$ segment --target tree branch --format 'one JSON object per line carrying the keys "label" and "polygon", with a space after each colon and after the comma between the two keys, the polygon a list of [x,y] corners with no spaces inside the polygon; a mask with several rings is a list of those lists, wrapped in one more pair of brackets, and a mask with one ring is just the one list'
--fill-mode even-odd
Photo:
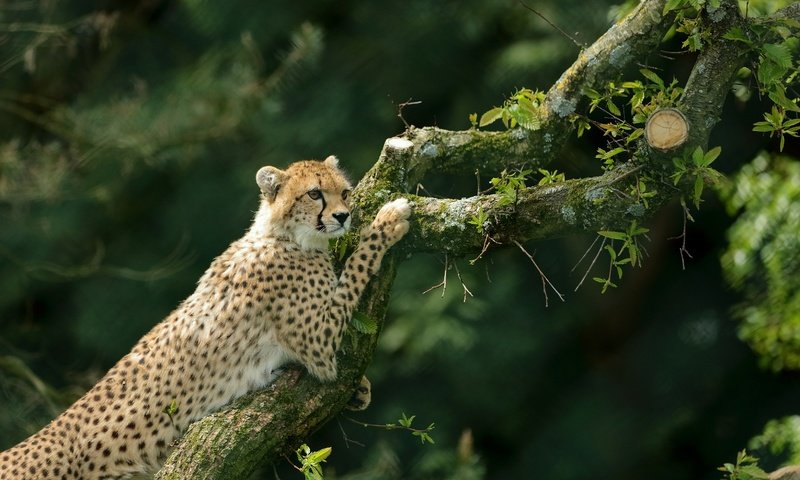
{"label": "tree branch", "polygon": [[548,91],[539,113],[541,127],[534,132],[520,128],[499,132],[489,132],[473,130],[454,132],[432,127],[409,129],[403,137],[414,144],[414,159],[409,165],[408,181],[414,186],[428,173],[471,172],[476,169],[498,171],[506,167],[524,164],[536,167],[546,165],[556,158],[573,130],[571,117],[577,110],[586,88],[597,89],[605,82],[618,76],[623,70],[657,45],[672,24],[672,15],[661,16],[666,0],[649,0],[639,4],[631,14],[610,29],[588,48],[580,53],[577,60],[569,67]]}
{"label": "tree branch", "polygon": [[[549,91],[540,111],[541,129],[534,131],[518,128],[502,132],[466,131],[455,132],[436,128],[409,128],[403,135],[388,139],[374,167],[366,174],[353,193],[354,220],[361,223],[389,199],[409,190],[429,172],[442,173],[500,169],[519,164],[544,165],[555,158],[572,131],[571,116],[577,111],[586,88],[595,88],[617,77],[622,70],[657,45],[672,22],[661,13],[667,0],[645,0],[627,17],[580,54],[578,58]],[[520,190],[515,204],[503,206],[496,195],[484,195],[462,199],[437,199],[406,195],[415,203],[410,234],[398,246],[407,252],[443,252],[458,256],[484,250],[488,237],[505,244],[627,226],[633,219],[642,220],[683,192],[666,181],[668,159],[682,152],[660,153],[640,140],[630,161],[598,176]],[[297,447],[300,441],[335,415],[348,400],[370,360],[377,342],[377,335],[359,337],[359,347],[341,356],[339,380],[324,385],[296,369],[291,369],[269,388],[246,396],[220,412],[193,424],[156,478],[230,479],[243,477],[265,459],[273,459]],[[715,125],[734,74],[746,60],[742,45],[720,39],[730,26],[743,22],[733,1],[728,1],[711,20],[714,40],[699,56],[685,90],[680,107],[690,121],[690,134],[686,149],[706,144],[711,128]],[[398,255],[391,252],[362,302],[361,310],[382,325]],[[656,195],[646,205],[630,193],[640,171],[661,182]],[[473,220],[480,210],[488,217],[487,224],[478,229]],[[797,15],[796,9],[786,8],[782,15]]]}

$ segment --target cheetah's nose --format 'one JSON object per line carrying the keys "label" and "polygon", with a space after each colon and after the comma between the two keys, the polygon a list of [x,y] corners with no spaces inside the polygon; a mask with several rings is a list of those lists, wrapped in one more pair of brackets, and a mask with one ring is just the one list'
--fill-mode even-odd
{"label": "cheetah's nose", "polygon": [[342,212],[338,213],[333,213],[332,216],[342,225],[344,225],[346,220],[349,216],[349,212]]}

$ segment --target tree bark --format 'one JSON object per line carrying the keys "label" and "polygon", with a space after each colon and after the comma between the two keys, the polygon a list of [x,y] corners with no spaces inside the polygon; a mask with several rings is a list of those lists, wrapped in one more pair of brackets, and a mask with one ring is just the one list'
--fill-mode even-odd
{"label": "tree bark", "polygon": [[[633,220],[643,222],[664,204],[691,191],[688,185],[673,186],[668,177],[673,158],[707,143],[737,70],[747,62],[750,54],[743,43],[721,39],[725,31],[744,22],[735,0],[722,0],[722,6],[704,17],[712,33],[712,40],[699,55],[678,107],[689,123],[688,141],[677,150],[664,152],[651,148],[642,138],[633,148],[632,158],[601,175],[519,190],[516,202],[504,205],[495,194],[458,199],[436,199],[407,194],[429,173],[496,171],[516,165],[543,166],[555,159],[573,130],[573,116],[585,101],[583,91],[616,80],[623,70],[654,49],[672,24],[672,17],[662,14],[666,0],[645,0],[629,15],[582,52],[547,93],[540,112],[541,126],[538,130],[513,129],[501,132],[444,130],[439,128],[409,128],[401,135],[387,140],[377,162],[353,191],[354,221],[364,223],[385,202],[401,194],[414,202],[409,235],[390,252],[358,309],[382,325],[398,260],[405,254],[416,252],[445,252],[456,257],[479,252],[490,236],[494,243],[506,244],[606,229],[624,228]],[[354,333],[358,338],[358,346],[340,355],[339,379],[323,385],[298,369],[292,367],[272,386],[244,397],[219,412],[193,424],[155,478],[162,479],[240,479],[264,463],[293,451],[306,437],[338,413],[349,398],[372,357],[379,336]],[[658,182],[657,194],[644,203],[624,193],[637,184],[637,176],[646,174]],[[800,18],[796,3],[775,15]],[[479,211],[485,213],[488,225],[473,225]]]}

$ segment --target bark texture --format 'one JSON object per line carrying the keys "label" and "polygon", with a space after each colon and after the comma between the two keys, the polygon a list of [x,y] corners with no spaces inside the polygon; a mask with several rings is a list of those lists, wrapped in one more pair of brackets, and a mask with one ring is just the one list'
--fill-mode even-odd
{"label": "bark texture", "polygon": [[[383,268],[368,290],[359,309],[382,325],[398,259],[412,252],[443,252],[458,256],[479,253],[489,234],[496,243],[504,244],[628,226],[633,219],[642,221],[667,202],[688,191],[689,186],[673,186],[668,179],[672,157],[707,144],[710,131],[717,122],[735,73],[750,59],[745,44],[720,38],[732,27],[744,23],[734,0],[723,0],[720,8],[705,15],[713,39],[698,57],[678,108],[690,122],[689,140],[678,150],[665,153],[653,149],[641,138],[631,159],[602,175],[520,190],[515,204],[504,206],[496,194],[458,199],[427,198],[408,194],[428,173],[467,172],[497,172],[512,165],[543,166],[555,159],[573,130],[572,115],[583,106],[585,87],[598,89],[655,48],[673,22],[670,15],[662,15],[666,0],[644,0],[634,11],[579,54],[575,62],[549,90],[540,111],[541,127],[537,130],[513,129],[502,132],[450,131],[434,127],[410,128],[401,135],[387,140],[376,163],[353,191],[355,224],[366,222],[384,202],[401,195],[413,200],[410,234],[387,255]],[[169,458],[157,479],[242,479],[259,466],[294,450],[302,440],[338,413],[349,398],[370,361],[377,343],[378,335],[359,335],[358,348],[341,355],[338,381],[322,385],[301,370],[291,369],[269,388],[248,395],[223,410],[194,424]],[[656,196],[645,203],[620,193],[629,190],[643,173],[661,182]],[[480,210],[488,216],[483,232],[470,222]],[[775,15],[800,18],[800,8],[795,4]]]}

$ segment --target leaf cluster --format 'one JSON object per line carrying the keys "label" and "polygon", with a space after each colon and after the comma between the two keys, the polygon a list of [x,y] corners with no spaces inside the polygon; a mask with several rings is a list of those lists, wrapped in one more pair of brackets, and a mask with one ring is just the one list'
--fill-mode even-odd
{"label": "leaf cluster", "polygon": [[737,220],[728,231],[729,246],[720,258],[727,283],[744,294],[744,300],[733,311],[740,323],[737,333],[760,356],[761,364],[775,371],[800,368],[800,257],[797,253],[800,249],[800,216],[792,205],[800,203],[800,162],[790,158],[761,154],[752,162],[744,166],[731,183],[724,186],[722,195],[730,214],[737,214]]}
{"label": "leaf cluster", "polygon": [[675,170],[671,177],[676,186],[684,177],[692,177],[694,184],[691,199],[697,209],[699,208],[704,187],[707,183],[716,184],[722,180],[723,176],[720,172],[709,166],[714,162],[721,152],[721,147],[717,146],[706,152],[703,151],[702,147],[698,147],[687,156],[673,158],[673,163]]}
{"label": "leaf cluster", "polygon": [[[620,231],[602,230],[597,233],[606,240],[610,240],[609,244],[604,244],[602,248],[606,251],[609,257],[609,269],[607,277],[594,277],[593,281],[602,285],[601,293],[605,293],[609,287],[617,288],[617,286],[612,280],[614,272],[616,274],[617,280],[621,280],[623,276],[623,266],[628,265],[641,267],[642,263],[642,250],[639,244],[639,238],[649,232],[648,228],[639,226],[637,221],[633,220],[629,225],[625,231]],[[619,247],[615,249],[615,242],[622,242]]]}
{"label": "leaf cluster", "polygon": [[[536,130],[540,128],[541,124],[539,109],[545,98],[545,93],[537,90],[532,90],[525,88],[518,90],[505,101],[502,106],[492,108],[481,115],[480,119],[476,125],[480,127],[484,127],[500,120],[507,129],[514,128],[519,125],[523,128],[531,130]],[[477,115],[473,114],[469,118],[474,127]]]}
{"label": "leaf cluster", "polygon": [[409,417],[402,413],[401,416],[396,425],[391,424],[387,424],[388,429],[398,428],[401,427],[410,431],[412,435],[420,439],[420,440],[423,445],[427,443],[432,444],[436,443],[430,435],[430,433],[435,427],[434,423],[429,424],[425,429],[417,429],[412,426],[414,420],[416,416],[414,415]]}
{"label": "leaf cluster", "polygon": [[668,38],[674,35],[676,32],[686,34],[686,39],[682,42],[682,47],[694,52],[701,50],[706,43],[711,39],[711,33],[701,18],[700,13],[706,7],[712,10],[720,9],[720,0],[668,0],[664,7],[663,14],[674,12],[676,13],[675,21],[672,27],[665,37]]}
{"label": "leaf cluster", "polygon": [[[723,36],[725,39],[743,43],[758,56],[754,67],[759,93],[767,96],[773,103],[771,111],[764,114],[764,120],[754,123],[753,131],[767,133],[780,139],[779,150],[783,151],[785,144],[785,136],[799,137],[800,133],[800,101],[796,95],[786,95],[793,92],[799,81],[797,53],[800,49],[800,41],[797,36],[800,31],[800,22],[787,18],[753,21],[745,27],[734,27]],[[739,97],[749,93],[742,85],[738,85]],[[753,73],[748,69],[744,69],[745,74]]]}
{"label": "leaf cluster", "polygon": [[735,464],[727,463],[717,469],[725,473],[725,479],[730,480],[749,480],[768,479],[769,475],[758,466],[758,458],[747,454],[746,449],[738,452]]}
{"label": "leaf cluster", "polygon": [[496,193],[499,199],[498,206],[505,206],[517,203],[518,196],[518,192],[522,189],[526,188],[526,180],[533,170],[527,169],[514,171],[510,171],[505,168],[501,173],[500,177],[495,177],[490,180],[491,187]]}
{"label": "leaf cluster", "polygon": [[302,444],[296,451],[297,458],[300,463],[300,467],[294,467],[302,473],[303,473],[305,480],[324,480],[322,465],[332,452],[332,447],[327,447],[313,452],[307,444]]}
{"label": "leaf cluster", "polygon": [[[629,151],[628,146],[644,134],[643,126],[651,114],[657,109],[676,106],[684,88],[678,86],[678,82],[675,78],[668,84],[651,70],[644,68],[639,71],[646,80],[624,81],[620,83],[609,82],[602,92],[588,87],[583,91],[589,100],[588,111],[591,115],[598,108],[609,114],[613,121],[607,122],[594,122],[595,126],[602,130],[604,135],[610,138],[616,146],[608,149],[598,148],[596,158],[603,160],[603,170],[609,170],[616,165],[616,156]],[[589,123],[584,119],[578,119],[578,137],[588,128]],[[630,109],[630,117],[624,109],[625,105]],[[631,118],[630,124],[625,118]],[[621,99],[626,103],[620,103]]]}

